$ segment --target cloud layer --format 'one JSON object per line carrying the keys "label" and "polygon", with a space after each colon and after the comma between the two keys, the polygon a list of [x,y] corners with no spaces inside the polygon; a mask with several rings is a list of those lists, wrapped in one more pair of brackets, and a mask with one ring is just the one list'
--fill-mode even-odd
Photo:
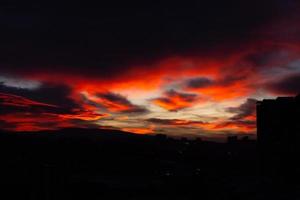
{"label": "cloud layer", "polygon": [[2,30],[0,53],[0,128],[12,130],[32,130],[55,129],[66,127],[108,127],[140,133],[164,133],[196,135],[245,134],[255,134],[255,104],[257,100],[274,97],[278,95],[295,95],[300,92],[300,30],[298,26],[300,19],[300,5],[298,1],[264,0],[219,2],[205,1],[201,3],[197,1],[187,2],[166,0],[162,2],[105,2],[100,5],[89,5],[66,2],[49,4],[44,2],[37,3],[34,7],[27,3],[10,3],[0,7],[0,23]]}

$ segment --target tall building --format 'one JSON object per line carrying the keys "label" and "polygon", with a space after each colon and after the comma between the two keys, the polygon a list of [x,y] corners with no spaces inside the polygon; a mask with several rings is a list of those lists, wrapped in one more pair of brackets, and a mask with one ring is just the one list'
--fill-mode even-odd
{"label": "tall building", "polygon": [[268,99],[257,102],[257,138],[260,156],[260,161],[263,173],[265,174],[285,176],[293,174],[294,175],[300,172],[300,166],[298,163],[300,160],[300,95],[296,97],[279,97],[276,99]]}

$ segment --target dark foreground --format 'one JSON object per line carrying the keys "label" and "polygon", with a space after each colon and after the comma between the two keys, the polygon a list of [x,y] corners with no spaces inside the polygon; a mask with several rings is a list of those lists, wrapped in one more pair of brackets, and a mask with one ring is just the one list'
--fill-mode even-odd
{"label": "dark foreground", "polygon": [[116,131],[104,131],[73,129],[68,129],[59,132],[23,133],[0,133],[0,154],[1,158],[0,173],[0,193],[1,199],[43,200],[70,199],[80,199],[84,200],[95,199],[180,199],[207,199],[211,200],[236,199],[300,199],[300,184],[280,176],[266,176],[261,172],[256,145],[255,141],[243,140],[232,140],[227,143],[221,143],[168,139],[163,136],[144,136],[128,134]]}

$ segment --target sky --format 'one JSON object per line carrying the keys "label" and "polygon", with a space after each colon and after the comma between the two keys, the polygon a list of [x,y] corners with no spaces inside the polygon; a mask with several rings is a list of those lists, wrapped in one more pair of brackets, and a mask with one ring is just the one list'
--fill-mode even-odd
{"label": "sky", "polygon": [[52,130],[71,127],[86,128],[115,129],[141,134],[165,134],[176,137],[196,137],[219,138],[230,135],[255,136],[256,131],[255,101],[280,96],[298,95],[300,86],[300,4],[296,0],[192,1],[113,1],[104,3],[42,1],[38,3],[25,1],[9,3],[0,2],[0,44],[0,129],[12,131],[29,131]]}

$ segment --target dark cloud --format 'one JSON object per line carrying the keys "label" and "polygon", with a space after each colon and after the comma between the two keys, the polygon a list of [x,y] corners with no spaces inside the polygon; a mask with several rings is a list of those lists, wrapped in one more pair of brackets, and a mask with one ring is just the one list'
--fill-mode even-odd
{"label": "dark cloud", "polygon": [[23,89],[1,85],[0,86],[0,129],[19,131],[24,131],[28,130],[32,131],[56,129],[67,127],[94,127],[94,122],[102,118],[107,116],[107,114],[100,114],[95,107],[91,108],[90,107],[86,108],[84,104],[78,104],[80,103],[71,98],[71,89],[63,85],[43,84],[41,87],[33,90]]}
{"label": "dark cloud", "polygon": [[271,82],[266,85],[266,89],[276,94],[291,95],[295,95],[300,94],[300,73],[296,74],[293,74],[285,77],[276,81]]}
{"label": "dark cloud", "polygon": [[241,1],[237,0],[229,1],[191,1],[187,2],[166,0],[158,2],[135,1],[131,3],[127,1],[109,1],[93,4],[71,2],[67,1],[56,3],[37,2],[33,4],[15,1],[0,5],[1,46],[0,51],[1,71],[19,71],[23,73],[49,72],[65,70],[70,73],[106,78],[113,75],[119,75],[115,71],[122,71],[130,65],[145,63],[149,63],[162,57],[178,55],[192,55],[199,54],[225,57],[242,44],[251,42],[257,38],[256,30],[297,9],[296,1],[266,0]]}
{"label": "dark cloud", "polygon": [[19,96],[0,92],[0,109],[1,107],[0,113],[2,114],[20,112],[35,112],[33,113],[42,112],[56,112],[60,109],[54,105],[33,101],[29,99]]}
{"label": "dark cloud", "polygon": [[236,114],[232,117],[230,118],[233,120],[241,120],[247,118],[245,117],[253,116],[255,115],[256,107],[256,103],[257,101],[258,100],[249,98],[249,99],[246,100],[246,102],[237,107],[231,107],[227,108],[227,112],[234,113]]}
{"label": "dark cloud", "polygon": [[3,84],[0,84],[0,120],[7,122],[0,127],[0,128],[14,130],[35,130],[54,129],[73,126],[79,127],[88,126],[94,121],[96,121],[108,115],[96,112],[96,108],[85,108],[83,104],[72,98],[71,99],[72,89],[64,85],[57,85],[48,83],[44,83],[39,88],[33,89],[28,89],[4,86]]}
{"label": "dark cloud", "polygon": [[0,83],[1,102],[3,103],[9,100],[15,102],[19,102],[19,104],[30,104],[30,100],[32,105],[27,108],[21,105],[7,105],[1,109],[1,112],[12,112],[17,111],[11,108],[13,107],[16,109],[21,111],[25,109],[33,111],[47,112],[60,113],[72,113],[74,109],[80,108],[80,106],[70,97],[71,93],[71,89],[67,86],[63,85],[58,85],[46,83],[40,87],[36,89],[32,90],[25,89],[12,87],[7,87]]}
{"label": "dark cloud", "polygon": [[110,92],[107,92],[103,93],[98,93],[96,96],[101,100],[93,103],[101,107],[103,107],[110,111],[115,112],[132,114],[137,113],[142,114],[140,113],[145,113],[149,112],[147,109],[141,106],[133,104],[125,97],[119,94],[114,93]]}
{"label": "dark cloud", "polygon": [[203,77],[200,77],[196,78],[190,79],[186,81],[186,87],[193,89],[200,88],[202,88],[207,87],[213,84],[214,84],[213,80],[212,80],[208,78]]}
{"label": "dark cloud", "polygon": [[96,95],[97,97],[105,99],[110,101],[116,103],[124,105],[131,105],[131,102],[125,97],[119,94],[111,93],[112,92],[109,92],[105,93],[99,93]]}
{"label": "dark cloud", "polygon": [[[242,71],[238,69],[233,69],[233,70],[226,74],[219,80],[214,84],[217,86],[227,86],[232,85],[243,80],[246,80],[249,75],[247,72]],[[232,75],[233,73],[234,75],[234,76]]]}
{"label": "dark cloud", "polygon": [[263,50],[258,50],[254,52],[248,54],[242,58],[242,62],[249,64],[252,67],[256,68],[274,66],[279,66],[280,64],[287,63],[290,61],[293,56],[292,54],[291,56],[291,52],[286,51],[286,49],[282,46],[277,45],[273,45],[267,49]]}
{"label": "dark cloud", "polygon": [[238,69],[232,69],[229,71],[227,71],[223,73],[223,76],[218,79],[215,80],[203,77],[199,77],[188,79],[183,82],[181,86],[186,89],[190,89],[191,90],[204,88],[211,87],[224,87],[232,85],[240,81],[242,81],[246,79],[248,75],[247,72],[244,72]]}
{"label": "dark cloud", "polygon": [[170,90],[166,92],[165,95],[170,98],[178,98],[184,101],[189,102],[194,102],[196,99],[198,95],[196,94],[188,93],[178,92],[174,90]]}

